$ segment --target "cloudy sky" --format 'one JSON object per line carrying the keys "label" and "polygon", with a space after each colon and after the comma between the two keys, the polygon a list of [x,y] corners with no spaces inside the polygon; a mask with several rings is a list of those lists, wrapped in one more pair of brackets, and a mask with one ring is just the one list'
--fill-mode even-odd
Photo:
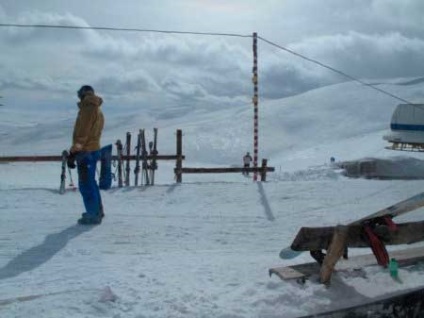
{"label": "cloudy sky", "polygon": [[[0,93],[4,107],[14,108],[27,107],[37,109],[64,108],[75,103],[77,89],[83,84],[90,84],[114,107],[181,107],[214,108],[249,104],[253,89],[251,80],[252,64],[252,37],[243,37],[177,34],[171,33],[4,27],[0,28]],[[0,5],[0,24],[30,24],[148,29],[170,31],[235,34],[249,36],[254,32],[265,39],[337,69],[357,78],[367,80],[424,76],[424,0],[169,0],[71,0],[1,0]],[[260,40],[259,47],[260,98],[275,99],[299,93],[316,87],[346,80],[342,77]]]}

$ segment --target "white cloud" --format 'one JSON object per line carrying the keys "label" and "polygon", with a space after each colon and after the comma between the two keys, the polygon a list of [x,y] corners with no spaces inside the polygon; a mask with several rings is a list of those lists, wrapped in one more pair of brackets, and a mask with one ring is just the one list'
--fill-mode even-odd
{"label": "white cloud", "polygon": [[327,36],[347,33],[351,31],[367,34],[398,32],[410,37],[424,37],[424,7],[424,2],[420,0],[326,0],[324,5],[323,1],[310,0],[280,0],[272,9],[262,15],[261,28],[257,30],[261,35],[277,41],[282,44],[293,43],[316,37]]}
{"label": "white cloud", "polygon": [[4,21],[5,21],[7,17],[6,18],[6,13],[3,8],[1,4],[0,5],[0,18]]}
{"label": "white cloud", "polygon": [[[251,34],[254,30],[266,38],[359,78],[373,78],[423,76],[424,70],[422,55],[424,41],[423,0],[327,0],[325,7],[317,0],[255,1],[235,1],[230,4],[224,1],[191,1],[151,3],[140,9],[139,1],[129,1],[124,10],[108,0],[93,13],[94,3],[88,3],[85,11],[80,10],[82,4],[78,0],[56,7],[56,1],[47,0],[34,7],[21,1],[9,2],[0,12],[9,22],[35,24],[132,27],[141,28]],[[190,100],[204,104],[221,102],[228,104],[250,99],[252,94],[252,44],[250,38],[237,38],[84,30],[1,28],[0,43],[4,49],[0,53],[0,70],[8,76],[0,80],[0,89],[6,90],[12,87],[23,90],[21,96],[25,96],[25,90],[49,89],[63,95],[66,100],[83,82],[95,85],[106,94],[128,100],[145,96],[166,95],[175,101]],[[262,98],[278,98],[346,79],[327,70],[281,51],[260,41],[259,48],[260,93]]]}
{"label": "white cloud", "polygon": [[[25,45],[43,42],[52,43],[56,43],[60,42],[61,45],[65,45],[80,40],[82,35],[83,36],[94,32],[91,30],[61,30],[49,28],[15,28],[11,27],[4,30],[3,29],[1,34],[3,39],[7,43],[15,45]],[[67,13],[63,15],[55,13],[49,13],[37,11],[27,11],[27,12],[10,21],[10,23],[34,25],[47,25],[70,26],[81,26],[85,27],[89,26],[84,20],[71,14]]]}
{"label": "white cloud", "polygon": [[332,36],[326,36],[303,41],[292,46],[293,50],[300,52],[312,58],[332,66],[353,76],[365,78],[375,78],[396,77],[400,75],[407,77],[419,76],[424,74],[424,61],[422,54],[424,47],[424,40],[406,37],[400,33],[376,34],[363,34],[355,32],[351,32]]}
{"label": "white cloud", "polygon": [[419,0],[404,0],[400,1],[394,0],[375,0],[371,2],[372,8],[372,12],[377,15],[381,17],[381,20],[388,24],[403,28],[409,28],[412,30],[423,30],[424,24],[424,2]]}
{"label": "white cloud", "polygon": [[[90,61],[110,64],[114,64],[115,68],[122,67],[141,70],[150,76],[151,81],[159,83],[164,91],[174,96],[180,95],[186,99],[191,92],[191,98],[196,98],[200,95],[234,96],[244,93],[243,78],[247,78],[252,63],[247,48],[243,48],[242,44],[230,44],[220,39],[212,39],[208,41],[183,36],[167,35],[163,36],[149,35],[140,35],[121,38],[117,38],[96,34],[95,38],[91,39],[89,45],[82,49],[81,55],[90,57]],[[114,73],[115,79],[123,74]]]}
{"label": "white cloud", "polygon": [[118,96],[122,96],[128,94],[140,94],[148,92],[154,92],[158,93],[160,89],[154,79],[148,74],[142,70],[135,70],[128,72],[119,72],[113,73],[113,76],[110,74],[104,76],[95,81],[93,85],[101,90],[107,94]]}

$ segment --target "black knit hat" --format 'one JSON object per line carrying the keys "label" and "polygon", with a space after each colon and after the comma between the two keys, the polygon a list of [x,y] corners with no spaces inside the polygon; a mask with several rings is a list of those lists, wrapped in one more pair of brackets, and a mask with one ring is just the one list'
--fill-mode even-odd
{"label": "black knit hat", "polygon": [[89,85],[85,85],[83,86],[79,89],[77,93],[79,98],[82,99],[85,95],[87,92],[91,92],[94,93],[94,89],[90,86]]}

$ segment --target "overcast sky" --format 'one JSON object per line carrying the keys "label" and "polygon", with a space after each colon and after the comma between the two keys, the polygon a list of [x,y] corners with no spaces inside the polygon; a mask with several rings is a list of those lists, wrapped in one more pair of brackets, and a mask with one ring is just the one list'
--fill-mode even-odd
{"label": "overcast sky", "polygon": [[[235,37],[85,30],[70,30],[0,27],[0,93],[4,107],[30,106],[37,109],[72,106],[76,100],[76,91],[82,84],[90,84],[114,107],[134,106],[163,108],[176,106],[193,107],[225,107],[250,103],[252,92],[252,39]],[[345,72],[352,76],[366,80],[405,77],[424,77],[424,0],[169,0],[39,0],[1,0],[0,5],[0,23],[65,25],[147,29],[178,31],[225,33],[250,35],[254,32],[270,41]],[[347,79],[259,40],[260,97],[264,99],[279,98]]]}

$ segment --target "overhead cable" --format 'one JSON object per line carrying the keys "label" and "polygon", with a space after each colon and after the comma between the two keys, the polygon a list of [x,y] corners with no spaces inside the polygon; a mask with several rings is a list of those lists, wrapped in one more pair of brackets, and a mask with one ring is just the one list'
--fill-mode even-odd
{"label": "overhead cable", "polygon": [[126,28],[104,27],[86,26],[56,25],[34,24],[14,24],[0,23],[0,27],[7,27],[30,28],[42,28],[65,29],[70,29],[93,30],[113,31],[132,32],[143,32],[156,33],[175,34],[198,35],[218,36],[239,37],[252,37],[252,35],[246,35],[227,33],[200,32],[182,31],[161,30],[151,29]]}
{"label": "overhead cable", "polygon": [[[254,37],[251,35],[246,35],[231,33],[200,32],[184,31],[161,30],[153,29],[124,28],[106,27],[84,26],[51,25],[39,24],[24,24],[4,23],[0,23],[0,27],[36,28],[68,29],[93,30],[113,31],[132,32],[148,32],[153,33],[174,34],[193,35],[216,36],[238,37],[243,38],[249,38]],[[412,102],[397,96],[372,84],[367,83],[344,72],[311,58],[305,56],[292,50],[275,43],[262,37],[258,36],[258,38],[264,42],[305,60],[320,66],[358,83],[380,92],[404,103],[413,104]]]}
{"label": "overhead cable", "polygon": [[294,51],[279,45],[264,38],[258,36],[258,40],[259,39],[269,44],[287,52],[298,57],[318,65],[329,70],[358,83],[371,88],[391,97],[408,104],[413,104],[413,103],[384,90],[380,88],[376,87],[372,84],[367,83],[348,74],[318,61],[307,57]]}

